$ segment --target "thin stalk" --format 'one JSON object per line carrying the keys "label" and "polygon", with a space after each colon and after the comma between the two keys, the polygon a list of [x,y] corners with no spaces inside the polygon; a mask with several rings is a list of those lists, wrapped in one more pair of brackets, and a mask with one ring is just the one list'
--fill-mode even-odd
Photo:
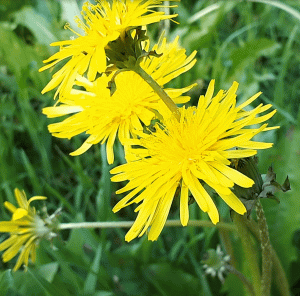
{"label": "thin stalk", "polygon": [[225,231],[221,229],[219,229],[219,234],[221,242],[225,250],[226,254],[228,254],[230,257],[230,263],[235,269],[237,266],[237,261],[233,250],[233,246],[230,234],[228,231]]}
{"label": "thin stalk", "polygon": [[256,296],[255,295],[254,289],[251,283],[244,275],[244,274],[239,271],[231,265],[229,265],[226,267],[229,272],[236,275],[241,281],[244,285],[249,291],[252,296]]}
{"label": "thin stalk", "polygon": [[174,115],[177,119],[179,122],[180,120],[180,116],[177,105],[176,105],[166,92],[163,89],[154,79],[139,66],[133,69],[136,73],[140,75],[149,85],[154,91],[163,101],[169,109]]}
{"label": "thin stalk", "polygon": [[234,212],[233,216],[233,220],[236,226],[237,226],[237,230],[242,243],[243,249],[245,255],[245,259],[251,275],[251,278],[255,294],[257,296],[261,295],[261,280],[260,271],[258,263],[258,259],[255,250],[253,246],[253,242],[244,221],[245,217],[240,215]]}
{"label": "thin stalk", "polygon": [[256,207],[257,217],[259,229],[260,241],[262,253],[262,279],[261,285],[262,283],[261,289],[262,287],[262,295],[266,296],[270,295],[272,275],[272,261],[271,246],[269,237],[269,233],[267,224],[263,209],[259,199],[257,200]]}
{"label": "thin stalk", "polygon": [[[274,249],[271,244],[271,251],[273,266],[274,281],[277,288],[281,296],[290,296],[289,284],[284,270],[280,261]],[[256,222],[252,220],[253,221],[247,221],[246,225],[251,232],[256,238],[259,242],[260,241],[260,237],[259,228]]]}
{"label": "thin stalk", "polygon": [[[130,228],[134,222],[135,221],[113,221],[111,222],[84,222],[66,223],[62,223],[58,225],[58,230],[70,229],[89,228]],[[216,225],[208,221],[190,220],[188,224],[188,226],[200,227],[214,227],[225,230],[230,231],[235,231],[236,229],[235,225],[229,224],[228,223],[220,222]],[[167,220],[165,226],[168,227],[175,227],[182,226],[180,220]]]}

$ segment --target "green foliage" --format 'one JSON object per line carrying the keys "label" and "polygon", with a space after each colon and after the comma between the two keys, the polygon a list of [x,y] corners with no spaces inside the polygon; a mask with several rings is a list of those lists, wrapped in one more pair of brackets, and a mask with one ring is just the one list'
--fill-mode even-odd
{"label": "green foliage", "polygon": [[[258,91],[262,91],[261,102],[273,104],[278,112],[270,121],[270,125],[280,125],[281,129],[266,133],[258,139],[274,143],[274,147],[259,154],[261,172],[265,172],[272,163],[280,183],[289,175],[292,192],[277,195],[281,201],[279,205],[269,199],[263,201],[270,232],[271,241],[289,277],[291,288],[299,279],[299,245],[297,253],[292,240],[300,227],[299,197],[300,159],[300,119],[299,98],[300,94],[299,19],[300,4],[295,1],[277,1],[283,5],[272,5],[267,1],[202,1],[190,0],[179,3],[177,24],[171,23],[170,40],[179,34],[181,44],[190,52],[197,49],[197,63],[192,70],[171,82],[169,87],[182,87],[197,81],[198,87],[190,91],[191,104],[195,104],[200,94],[204,94],[210,79],[216,79],[216,88],[227,89],[235,79],[240,83],[238,101],[242,102]],[[69,38],[72,34],[62,28],[67,21],[76,27],[72,17],[80,12],[82,1],[26,0],[11,1],[5,0],[0,5],[0,204],[7,200],[14,203],[13,192],[14,187],[23,188],[28,196],[43,195],[49,197],[46,203],[49,214],[62,207],[63,211],[60,219],[64,222],[132,220],[137,216],[130,207],[114,215],[111,209],[121,197],[114,195],[118,185],[111,183],[109,171],[112,167],[107,165],[104,147],[98,145],[79,157],[68,156],[84,141],[79,137],[71,140],[52,138],[46,126],[53,121],[41,114],[42,107],[53,105],[52,94],[41,95],[41,91],[52,75],[47,72],[38,73],[43,61],[57,50],[48,43]],[[223,287],[218,280],[205,275],[200,261],[206,249],[224,243],[215,229],[186,228],[165,229],[157,242],[150,242],[144,237],[128,244],[124,242],[125,229],[65,231],[51,243],[43,241],[38,249],[37,264],[29,267],[28,272],[11,272],[14,262],[0,263],[0,295],[195,295],[241,295],[244,291],[234,275],[227,276]],[[238,270],[246,271],[240,242],[230,233]],[[192,205],[189,213],[193,219],[204,218],[198,208]],[[122,150],[117,144],[115,150],[118,164],[125,162]],[[170,218],[179,218],[178,207],[171,208]],[[5,209],[0,207],[1,221],[10,219]],[[223,210],[222,214],[224,221],[231,221],[228,210]],[[158,26],[153,25],[150,29],[151,36],[157,36]]]}

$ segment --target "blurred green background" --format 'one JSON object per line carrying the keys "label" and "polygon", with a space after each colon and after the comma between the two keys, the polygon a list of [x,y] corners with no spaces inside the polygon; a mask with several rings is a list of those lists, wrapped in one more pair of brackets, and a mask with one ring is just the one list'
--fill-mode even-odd
{"label": "blurred green background", "polygon": [[[300,278],[300,114],[299,110],[300,82],[300,1],[210,1],[182,0],[174,11],[179,14],[177,21],[181,24],[157,24],[149,26],[149,33],[154,43],[162,29],[167,29],[167,35],[170,41],[180,34],[180,43],[190,53],[197,49],[197,63],[192,70],[171,82],[169,86],[180,87],[196,82],[198,86],[190,92],[191,104],[196,104],[199,95],[205,93],[210,79],[216,79],[216,88],[228,89],[234,80],[239,81],[238,101],[242,102],[258,91],[264,92],[252,106],[257,106],[260,102],[272,104],[279,111],[270,121],[270,125],[280,125],[281,129],[262,134],[257,140],[273,142],[274,148],[259,153],[259,167],[264,174],[272,163],[280,184],[289,174],[292,190],[285,194],[278,194],[280,205],[272,200],[263,200],[272,243],[286,271],[293,295],[300,295],[296,285]],[[41,95],[41,91],[51,77],[49,70],[39,74],[38,69],[43,65],[42,61],[58,50],[48,45],[52,42],[71,38],[72,32],[62,29],[66,21],[76,28],[73,18],[79,14],[84,1],[66,0],[0,0],[0,204],[7,200],[14,203],[13,190],[15,186],[26,191],[28,197],[35,195],[44,195],[49,198],[45,204],[50,214],[61,206],[63,210],[60,220],[64,222],[134,220],[136,215],[131,206],[114,215],[111,209],[121,197],[114,194],[120,184],[111,184],[109,170],[113,167],[107,165],[104,147],[97,145],[79,157],[68,156],[82,143],[84,136],[70,140],[52,138],[47,129],[47,125],[55,120],[47,119],[41,112],[42,107],[54,105],[53,93]],[[149,242],[145,236],[128,243],[123,240],[127,229],[89,230],[64,231],[52,242],[41,242],[36,265],[30,265],[27,272],[11,272],[14,262],[0,263],[0,295],[96,295],[100,296],[123,295],[245,295],[241,285],[235,275],[228,275],[223,286],[217,278],[205,276],[201,262],[201,258],[208,248],[215,248],[224,241],[215,228],[165,228],[156,242]],[[240,243],[234,232],[227,235],[231,242],[237,267],[247,275]],[[208,219],[194,203],[190,208],[190,219]],[[228,208],[218,200],[218,207],[224,221],[231,222]],[[169,219],[179,219],[178,208],[175,201],[170,213]],[[124,161],[121,146],[116,145],[117,162],[113,166]],[[1,221],[11,219],[2,205],[0,211]],[[278,290],[273,288],[272,295],[278,295]],[[8,236],[2,234],[0,242]]]}

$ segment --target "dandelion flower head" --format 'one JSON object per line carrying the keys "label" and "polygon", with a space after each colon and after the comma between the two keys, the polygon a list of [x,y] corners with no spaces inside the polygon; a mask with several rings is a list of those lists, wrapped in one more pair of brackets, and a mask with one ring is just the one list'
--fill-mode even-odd
{"label": "dandelion flower head", "polygon": [[[118,74],[115,78],[116,91],[111,95],[107,86],[114,73],[108,76],[104,75],[92,82],[81,76],[78,76],[76,84],[84,87],[85,91],[74,89],[71,92],[61,104],[53,107],[48,107],[43,109],[43,113],[50,117],[57,117],[70,114],[72,115],[61,122],[49,125],[49,130],[55,137],[66,138],[70,138],[84,132],[89,135],[81,147],[70,154],[72,155],[79,155],[83,153],[93,145],[99,143],[106,144],[108,162],[113,164],[114,158],[113,146],[117,136],[123,145],[124,140],[135,136],[134,131],[141,131],[144,125],[148,126],[153,118],[155,117],[157,112],[163,116],[170,116],[171,112],[167,108],[161,101],[159,97],[148,84],[139,75],[132,71],[125,71]],[[168,44],[164,39],[158,48],[160,52],[162,50],[166,53],[159,57],[152,57],[147,58],[147,62],[141,64],[141,67],[150,75],[156,78],[157,83],[162,86],[182,73],[189,70],[195,63],[194,57],[196,52],[187,57],[184,50],[178,45],[178,37],[172,43]],[[172,98],[175,103],[184,103],[188,101],[190,97],[181,95],[191,89],[195,85],[191,85],[181,89],[165,89],[168,95]],[[167,63],[169,69],[164,69]],[[171,65],[170,60],[176,61]]]}
{"label": "dandelion flower head", "polygon": [[149,240],[156,240],[162,230],[168,215],[176,190],[180,185],[180,219],[183,226],[187,225],[189,218],[188,200],[189,202],[189,191],[203,212],[207,212],[211,220],[215,225],[219,220],[219,215],[216,205],[204,186],[205,184],[212,188],[233,210],[240,214],[245,214],[246,208],[231,190],[234,184],[247,188],[254,184],[253,180],[234,169],[230,167],[231,159],[248,157],[256,154],[258,149],[267,149],[273,144],[252,141],[253,137],[260,132],[273,129],[264,124],[257,128],[247,128],[248,126],[264,122],[274,115],[276,109],[264,115],[260,114],[271,108],[271,104],[263,106],[262,104],[250,111],[243,111],[245,107],[255,100],[261,93],[257,93],[240,106],[236,107],[236,94],[238,83],[234,82],[228,92],[221,91],[213,98],[214,82],[212,79],[205,96],[200,96],[197,107],[180,108],[181,117],[180,122],[173,116],[156,126],[156,131],[149,134],[139,133],[140,138],[131,140],[131,145],[138,145],[129,150],[129,162],[111,170],[113,182],[129,181],[127,185],[116,193],[130,192],[113,208],[114,213],[133,203],[139,204],[135,210],[138,214],[133,225],[124,238],[128,241],[144,234],[150,226],[148,236]]}
{"label": "dandelion flower head", "polygon": [[7,262],[12,259],[20,252],[18,259],[14,268],[14,271],[18,270],[22,264],[28,267],[29,256],[34,263],[35,261],[36,247],[40,237],[44,235],[45,228],[43,225],[43,221],[38,216],[34,207],[30,206],[30,203],[35,200],[44,200],[47,198],[43,196],[34,196],[27,201],[25,192],[15,188],[15,197],[19,206],[18,208],[9,202],[4,203],[5,207],[12,213],[12,217],[11,221],[4,221],[0,222],[0,232],[5,232],[10,233],[10,237],[2,242],[0,245],[0,251],[6,250],[2,256],[3,261]]}
{"label": "dandelion flower head", "polygon": [[59,71],[54,74],[51,80],[42,91],[43,94],[59,86],[54,97],[60,92],[62,96],[70,91],[78,74],[82,75],[87,72],[87,78],[91,81],[95,80],[97,73],[105,72],[107,64],[105,50],[109,42],[116,40],[129,29],[154,23],[166,19],[170,19],[178,15],[165,15],[163,11],[157,12],[152,9],[163,7],[163,1],[157,0],[115,0],[111,2],[107,0],[99,0],[96,5],[87,2],[83,5],[82,14],[85,22],[81,21],[78,17],[75,19],[80,29],[85,33],[82,35],[69,28],[78,38],[62,41],[54,42],[50,46],[59,46],[60,50],[43,62],[48,64],[41,68],[40,72],[52,67],[61,61],[71,58]]}

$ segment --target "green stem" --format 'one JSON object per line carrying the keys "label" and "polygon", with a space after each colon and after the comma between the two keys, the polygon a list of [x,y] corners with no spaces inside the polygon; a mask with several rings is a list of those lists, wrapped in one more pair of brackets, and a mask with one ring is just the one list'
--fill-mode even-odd
{"label": "green stem", "polygon": [[274,278],[275,284],[279,291],[282,296],[291,296],[289,286],[288,280],[287,280],[285,272],[277,255],[276,252],[272,246],[271,245],[273,268]]}
{"label": "green stem", "polygon": [[243,248],[245,255],[245,259],[251,275],[252,283],[254,290],[256,296],[262,295],[261,294],[261,284],[260,271],[258,261],[255,250],[253,246],[253,242],[244,221],[245,217],[240,215],[236,213],[233,213],[233,220],[237,227],[237,230],[242,243]]}
{"label": "green stem", "polygon": [[[274,280],[276,287],[281,295],[284,296],[290,296],[289,284],[284,270],[280,261],[274,249],[271,244],[271,251],[273,266]],[[256,238],[259,242],[260,238],[259,228],[256,222],[252,220],[253,221],[247,221],[246,225],[251,232]]]}
{"label": "green stem", "polygon": [[[58,230],[68,229],[91,228],[130,228],[134,222],[132,221],[113,221],[111,222],[84,222],[66,223],[62,223],[58,225]],[[230,231],[235,231],[236,229],[235,225],[230,224],[222,222],[220,222],[216,225],[208,221],[194,220],[190,220],[188,224],[188,226],[202,227],[214,227],[225,230]],[[176,227],[181,226],[181,224],[180,220],[167,220],[165,226],[168,227]]]}
{"label": "green stem", "polygon": [[225,250],[226,254],[228,254],[230,257],[230,263],[235,269],[237,266],[237,261],[233,250],[233,246],[231,236],[229,232],[222,229],[219,229],[219,234],[221,242]]}
{"label": "green stem", "polygon": [[269,236],[268,228],[266,220],[262,206],[259,199],[258,198],[256,205],[257,218],[259,229],[260,242],[262,251],[262,283],[261,281],[262,287],[262,295],[266,296],[270,295],[272,275],[272,261],[271,246]]}
{"label": "green stem", "polygon": [[254,289],[250,281],[239,271],[231,265],[229,265],[226,267],[229,272],[236,275],[241,281],[244,285],[249,291],[252,296],[256,296],[255,295]]}
{"label": "green stem", "polygon": [[169,96],[157,82],[147,73],[139,66],[133,69],[133,70],[143,78],[155,92],[163,101],[170,110],[174,115],[177,119],[179,122],[180,118],[180,115],[177,106]]}

